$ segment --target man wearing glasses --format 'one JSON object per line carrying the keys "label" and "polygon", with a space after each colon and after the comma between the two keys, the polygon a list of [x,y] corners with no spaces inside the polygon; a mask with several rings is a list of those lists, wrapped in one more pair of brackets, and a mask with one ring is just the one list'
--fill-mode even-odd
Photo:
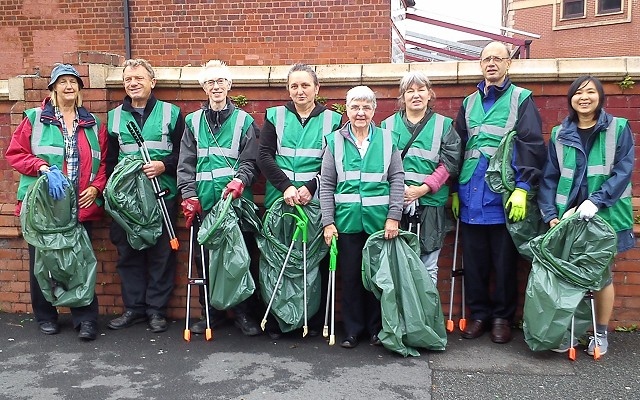
{"label": "man wearing glasses", "polygon": [[[541,119],[529,90],[514,85],[507,75],[511,62],[509,49],[502,42],[492,42],[483,49],[480,56],[480,65],[484,80],[477,85],[477,90],[464,99],[455,122],[455,129],[460,135],[465,152],[459,179],[458,193],[453,193],[452,208],[455,217],[460,218],[463,249],[466,299],[471,312],[471,320],[462,334],[463,338],[472,339],[479,337],[487,330],[491,330],[491,340],[496,343],[508,343],[511,339],[511,324],[517,307],[517,289],[516,270],[518,253],[505,224],[508,217],[515,222],[525,218],[527,192],[537,185],[544,161],[545,147],[541,131]],[[516,186],[507,203],[507,209],[503,208],[502,195],[491,191],[484,179],[490,159],[495,153],[503,137],[514,129],[517,133],[511,165],[514,170]],[[494,279],[492,294],[489,280],[492,268]]]}
{"label": "man wearing glasses", "polygon": [[[244,111],[235,107],[228,97],[228,92],[231,88],[232,80],[230,69],[220,60],[210,60],[200,71],[198,80],[207,96],[207,100],[200,109],[186,116],[184,133],[181,141],[179,161],[177,169],[177,184],[183,199],[181,206],[186,220],[186,227],[191,228],[195,216],[208,214],[221,197],[232,196],[234,200],[242,196],[252,200],[251,186],[255,181],[259,173],[256,162],[258,147],[257,139],[258,129],[252,117]],[[255,336],[262,333],[251,314],[253,299],[249,298],[233,308],[236,326],[247,336]],[[226,321],[226,311],[217,309],[205,304],[204,287],[199,285],[199,299],[202,306],[209,307],[211,317],[211,328],[215,328]],[[202,319],[191,326],[191,331],[196,334],[204,334],[206,327],[206,320]],[[245,242],[250,250],[255,247],[254,240],[250,233],[243,233]],[[198,274],[202,273],[198,243],[194,243]],[[208,263],[209,253],[205,252],[205,262]]]}

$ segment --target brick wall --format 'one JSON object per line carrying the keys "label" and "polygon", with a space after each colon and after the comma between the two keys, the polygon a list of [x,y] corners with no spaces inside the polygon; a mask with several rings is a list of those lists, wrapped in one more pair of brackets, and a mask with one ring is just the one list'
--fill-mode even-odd
{"label": "brick wall", "polygon": [[[222,59],[233,65],[261,65],[290,64],[301,61],[319,64],[390,62],[391,43],[390,6],[386,0],[359,1],[329,0],[321,1],[284,1],[190,0],[186,1],[158,0],[130,0],[131,51],[134,58],[145,58],[158,66],[201,64],[203,60]],[[19,74],[29,74],[39,70],[46,74],[54,62],[59,62],[65,52],[84,51],[95,51],[125,55],[123,0],[94,0],[80,4],[72,0],[21,0],[2,3],[0,17],[0,46],[3,50],[3,59],[0,63],[0,80]]]}
{"label": "brick wall", "polygon": [[[0,192],[0,299],[0,310],[11,312],[30,311],[28,288],[28,260],[26,245],[19,235],[19,220],[12,216],[17,178],[4,159],[0,157],[0,184],[5,189]],[[617,294],[612,326],[640,323],[640,247],[617,257],[614,278]],[[109,241],[107,228],[110,221],[106,219],[94,226],[94,247],[98,260],[97,290],[101,314],[113,314],[122,312],[119,279],[115,266],[117,255],[114,247]],[[569,83],[557,81],[527,84],[524,78],[519,84],[532,90],[544,122],[543,130],[547,139],[550,129],[566,115],[566,93]],[[25,78],[25,102],[0,101],[0,152],[4,154],[12,131],[20,121],[22,110],[37,105],[46,94],[46,78]],[[623,92],[613,83],[605,83],[608,110],[618,116],[629,118],[633,130],[636,134],[636,143],[640,143],[640,87]],[[230,95],[244,94],[250,102],[244,109],[253,115],[259,125],[263,124],[265,107],[281,104],[288,99],[286,89],[280,85],[269,87],[245,87],[235,85]],[[168,313],[171,318],[183,318],[186,292],[188,234],[180,219],[178,232],[181,242],[176,285]],[[455,85],[436,83],[434,87],[437,97],[435,108],[437,112],[455,118],[463,97],[474,89],[474,82]],[[161,85],[154,94],[161,99],[174,102],[186,113],[196,110],[204,98],[204,93],[199,88],[169,87]],[[439,289],[444,312],[448,313],[454,234],[450,233],[447,237],[440,259]],[[94,88],[87,76],[87,65],[78,65],[87,85],[86,94],[92,93],[91,107],[105,109],[115,107],[123,96],[122,88]],[[378,122],[395,111],[397,88],[394,84],[371,85],[378,95],[378,107],[374,119]],[[327,97],[327,104],[344,103],[344,96],[350,85],[334,86],[323,83],[319,95]],[[521,260],[519,271],[520,304],[530,266]],[[640,173],[633,178],[636,209],[640,206]],[[454,316],[460,313],[460,286],[458,281],[454,304]],[[192,303],[200,312],[194,295]],[[636,170],[640,169],[640,161],[636,161]],[[518,309],[520,315],[522,307],[521,303]],[[355,80],[352,85],[361,83]]]}
{"label": "brick wall", "polygon": [[[509,16],[512,20],[511,28],[540,35],[540,39],[534,39],[531,46],[530,58],[606,57],[635,56],[640,54],[640,50],[635,44],[639,38],[640,29],[640,12],[636,2],[623,1],[623,13],[596,16],[596,0],[586,0],[586,18],[561,20],[561,8],[559,3],[554,16],[552,1],[540,6],[520,5],[528,2],[528,0],[512,0]],[[630,21],[626,22],[628,7],[632,7]],[[553,29],[555,23],[556,27],[561,28],[574,27],[570,29]],[[605,24],[613,21],[619,21],[614,24]]]}

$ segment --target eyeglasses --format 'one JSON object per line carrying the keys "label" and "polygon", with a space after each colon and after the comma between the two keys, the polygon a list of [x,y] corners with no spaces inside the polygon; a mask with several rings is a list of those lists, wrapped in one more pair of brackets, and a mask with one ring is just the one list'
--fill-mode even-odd
{"label": "eyeglasses", "polygon": [[222,78],[217,78],[219,79],[212,80],[208,80],[204,82],[205,86],[213,86],[216,84],[219,86],[225,85],[226,79]]}
{"label": "eyeglasses", "polygon": [[369,112],[373,111],[373,107],[368,105],[363,106],[353,105],[349,107],[349,110],[355,113],[362,111],[365,113],[369,113]]}
{"label": "eyeglasses", "polygon": [[482,59],[481,60],[482,63],[489,63],[493,61],[494,63],[499,64],[503,62],[509,58],[504,58],[497,56],[489,56]]}

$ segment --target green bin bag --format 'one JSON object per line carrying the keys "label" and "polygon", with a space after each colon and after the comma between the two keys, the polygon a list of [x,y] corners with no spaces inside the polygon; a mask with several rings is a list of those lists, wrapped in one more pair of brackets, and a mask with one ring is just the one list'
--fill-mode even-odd
{"label": "green bin bag", "polygon": [[[256,237],[261,251],[259,270],[260,290],[262,300],[267,304],[273,294],[279,274],[282,268],[296,228],[296,219],[288,214],[298,215],[296,208],[286,205],[280,197],[265,214],[261,234]],[[294,245],[270,311],[277,321],[282,332],[289,332],[302,327],[304,323],[303,279],[303,248],[301,235]],[[308,237],[307,248],[307,314],[310,319],[319,310],[321,284],[319,269],[319,264],[330,248],[324,242],[319,202],[315,200],[301,207],[308,218],[307,233]]]}
{"label": "green bin bag", "polygon": [[255,290],[255,284],[250,272],[250,266],[251,258],[241,231],[259,232],[261,223],[257,215],[257,208],[254,203],[242,197],[234,201],[229,195],[226,200],[220,200],[204,219],[198,232],[198,242],[209,250],[209,299],[210,305],[219,310],[225,310],[238,304],[250,297]]}
{"label": "green bin bag", "polygon": [[137,155],[130,155],[123,158],[116,166],[106,185],[103,195],[105,202],[105,210],[126,232],[128,241],[133,249],[142,250],[153,246],[161,235],[163,222],[153,185],[141,169],[145,162]]}
{"label": "green bin bag", "polygon": [[416,348],[425,348],[431,350],[444,350],[448,342],[439,294],[419,255],[420,245],[418,237],[413,233],[402,231],[396,239],[384,240],[384,231],[379,231],[370,236],[363,249],[362,279],[364,287],[375,295],[381,302],[382,329],[378,335],[384,347],[405,356],[420,356]]}
{"label": "green bin bag", "polygon": [[571,325],[571,317],[575,314],[574,336],[581,336],[591,324],[591,314],[590,303],[584,299],[586,292],[600,290],[610,277],[609,266],[616,252],[617,240],[616,233],[606,221],[597,215],[589,221],[579,219],[579,215],[576,213],[563,219],[545,234],[531,241],[530,247],[534,257],[525,293],[524,316],[523,330],[526,342],[532,351],[539,351],[553,349],[559,346]]}
{"label": "green bin bag", "polygon": [[47,175],[43,175],[32,184],[25,195],[20,217],[23,236],[28,243],[35,247],[34,274],[46,300],[55,306],[80,307],[89,305],[94,298],[97,269],[97,261],[89,238],[84,226],[77,222],[77,201],[75,191],[70,181],[63,199],[56,201],[49,196]]}
{"label": "green bin bag", "polygon": [[[502,194],[503,206],[505,206],[511,194],[515,189],[515,174],[511,164],[513,153],[514,142],[516,135],[516,131],[511,131],[502,140],[495,154],[490,160],[485,179],[490,189],[495,193]],[[507,228],[520,254],[530,261],[534,258],[529,247],[529,241],[534,238],[546,232],[548,227],[542,219],[536,199],[537,187],[530,189],[527,195],[526,215],[522,221],[516,222],[509,221],[508,212],[505,213]]]}

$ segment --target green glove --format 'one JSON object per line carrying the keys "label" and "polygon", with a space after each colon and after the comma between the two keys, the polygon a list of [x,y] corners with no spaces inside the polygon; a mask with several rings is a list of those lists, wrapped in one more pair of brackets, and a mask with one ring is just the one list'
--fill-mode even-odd
{"label": "green glove", "polygon": [[526,214],[527,192],[526,190],[520,188],[516,188],[511,195],[507,201],[505,206],[505,210],[509,212],[508,216],[511,221],[516,222],[520,221],[524,219]]}
{"label": "green glove", "polygon": [[457,192],[453,192],[455,193],[452,193],[452,198],[451,207],[453,215],[455,219],[458,219],[459,215],[460,207],[459,196]]}

